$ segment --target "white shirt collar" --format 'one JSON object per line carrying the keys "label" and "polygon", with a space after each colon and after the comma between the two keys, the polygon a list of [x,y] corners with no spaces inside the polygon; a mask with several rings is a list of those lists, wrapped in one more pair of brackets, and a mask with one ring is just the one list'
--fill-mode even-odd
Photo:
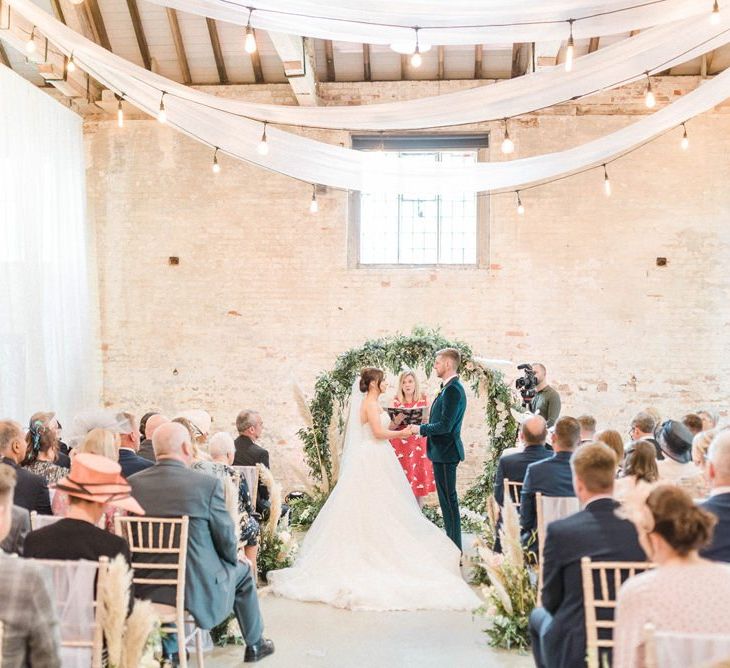
{"label": "white shirt collar", "polygon": [[442,379],[442,382],[443,386],[444,386],[454,378],[455,378],[459,375],[455,373],[448,377],[449,378]]}
{"label": "white shirt collar", "polygon": [[730,493],[730,485],[726,486],[721,486],[713,488],[710,492],[710,497],[716,496],[718,495]]}

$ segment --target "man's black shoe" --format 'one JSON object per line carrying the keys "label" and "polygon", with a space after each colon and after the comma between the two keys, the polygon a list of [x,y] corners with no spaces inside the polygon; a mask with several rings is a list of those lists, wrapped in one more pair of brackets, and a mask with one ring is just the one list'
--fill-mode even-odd
{"label": "man's black shoe", "polygon": [[263,638],[259,643],[247,647],[245,653],[244,662],[256,662],[265,657],[274,653],[275,650],[273,641]]}

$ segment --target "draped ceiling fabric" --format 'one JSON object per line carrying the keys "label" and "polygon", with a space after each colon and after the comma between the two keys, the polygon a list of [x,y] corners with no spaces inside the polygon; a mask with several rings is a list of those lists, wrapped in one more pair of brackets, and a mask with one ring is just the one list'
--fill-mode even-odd
{"label": "draped ceiling fabric", "polygon": [[[74,52],[77,64],[107,86],[149,113],[156,114],[163,90],[169,93],[164,97],[169,123],[201,141],[241,159],[303,181],[356,191],[400,193],[409,191],[458,192],[499,191],[512,190],[604,163],[697,115],[709,110],[730,95],[730,69],[710,80],[704,81],[699,88],[664,108],[616,132],[565,151],[509,161],[476,164],[460,168],[446,167],[438,163],[428,167],[385,165],[379,155],[335,146],[276,128],[267,128],[270,153],[263,157],[256,152],[262,129],[261,122],[232,115],[216,107],[222,103],[220,98],[189,89],[145,70],[110,53],[74,32],[26,0],[8,0],[13,8],[68,53]],[[666,50],[689,29],[683,22],[664,36]],[[725,17],[715,29],[727,36],[729,19]],[[528,87],[540,74],[522,77]],[[576,60],[576,71],[584,59]]]}
{"label": "draped ceiling fabric", "polygon": [[248,24],[250,7],[254,8],[251,17],[252,26],[267,30],[334,40],[374,44],[415,43],[414,27],[419,25],[419,35],[423,43],[443,45],[528,42],[566,40],[569,35],[568,20],[574,20],[573,32],[577,39],[627,32],[702,14],[708,17],[712,7],[711,0],[542,0],[536,2],[504,0],[367,0],[255,0],[151,0],[157,4],[241,25]]}

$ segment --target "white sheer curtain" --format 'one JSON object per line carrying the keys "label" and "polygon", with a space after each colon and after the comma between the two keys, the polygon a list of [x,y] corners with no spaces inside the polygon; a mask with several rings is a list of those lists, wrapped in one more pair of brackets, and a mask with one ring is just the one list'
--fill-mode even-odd
{"label": "white sheer curtain", "polygon": [[31,413],[40,410],[56,410],[62,423],[81,408],[98,404],[98,384],[95,366],[97,346],[94,326],[90,311],[92,301],[88,257],[89,242],[85,210],[85,169],[81,118],[7,68],[0,66],[0,249],[0,418],[8,417],[25,422]]}

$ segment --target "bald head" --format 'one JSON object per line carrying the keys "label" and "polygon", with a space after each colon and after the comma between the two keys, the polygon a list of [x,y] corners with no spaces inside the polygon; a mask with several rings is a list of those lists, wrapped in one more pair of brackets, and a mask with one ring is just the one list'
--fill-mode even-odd
{"label": "bald head", "polygon": [[542,416],[537,415],[530,418],[523,423],[521,429],[521,439],[526,446],[535,445],[541,445],[546,443],[548,433],[547,428],[547,424],[545,420]]}
{"label": "bald head", "polygon": [[157,459],[162,459],[167,458],[180,460],[187,463],[191,457],[192,451],[191,439],[188,431],[182,424],[174,422],[167,422],[157,427],[153,433],[152,440],[155,455]]}
{"label": "bald head", "polygon": [[170,419],[165,416],[158,414],[156,414],[149,417],[145,425],[145,432],[146,438],[151,439],[157,429],[162,425],[170,422]]}
{"label": "bald head", "polygon": [[713,487],[730,486],[730,430],[724,428],[715,437],[710,444],[707,456],[709,462],[708,473]]}

